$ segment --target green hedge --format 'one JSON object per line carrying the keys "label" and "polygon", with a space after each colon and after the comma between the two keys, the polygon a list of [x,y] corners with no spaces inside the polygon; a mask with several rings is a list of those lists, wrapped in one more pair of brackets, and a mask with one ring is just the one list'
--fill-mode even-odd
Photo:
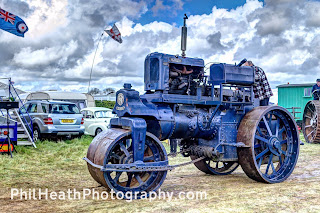
{"label": "green hedge", "polygon": [[108,108],[113,109],[114,105],[115,105],[115,101],[101,101],[97,100],[95,101],[96,107],[104,107]]}

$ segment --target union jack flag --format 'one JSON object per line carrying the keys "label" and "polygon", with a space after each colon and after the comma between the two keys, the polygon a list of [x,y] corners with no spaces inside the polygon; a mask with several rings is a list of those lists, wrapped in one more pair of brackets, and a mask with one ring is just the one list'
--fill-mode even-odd
{"label": "union jack flag", "polygon": [[0,18],[4,20],[6,22],[10,22],[13,26],[15,22],[15,18],[16,16],[0,8]]}

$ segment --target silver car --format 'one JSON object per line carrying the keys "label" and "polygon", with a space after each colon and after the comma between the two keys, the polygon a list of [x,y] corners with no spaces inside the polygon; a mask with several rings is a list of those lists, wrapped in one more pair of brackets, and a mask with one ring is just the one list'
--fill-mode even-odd
{"label": "silver car", "polygon": [[[80,112],[79,108],[75,104],[70,102],[54,101],[42,101],[37,100],[33,101],[28,101],[24,106],[20,108],[21,116],[23,116],[25,121],[31,126],[31,121],[32,119],[33,133],[34,141],[45,138],[61,136],[66,136],[70,137],[75,136],[80,136],[84,134],[85,128],[83,125],[83,116]],[[25,111],[27,110],[28,114]]]}

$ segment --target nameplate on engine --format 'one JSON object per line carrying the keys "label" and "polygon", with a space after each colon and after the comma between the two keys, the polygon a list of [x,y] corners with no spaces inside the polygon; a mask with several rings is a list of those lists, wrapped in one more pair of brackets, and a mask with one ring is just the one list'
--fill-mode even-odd
{"label": "nameplate on engine", "polygon": [[170,58],[170,61],[176,63],[180,63],[183,61],[181,59],[177,58]]}
{"label": "nameplate on engine", "polygon": [[121,111],[125,109],[125,106],[119,107],[117,105],[116,110],[117,110]]}

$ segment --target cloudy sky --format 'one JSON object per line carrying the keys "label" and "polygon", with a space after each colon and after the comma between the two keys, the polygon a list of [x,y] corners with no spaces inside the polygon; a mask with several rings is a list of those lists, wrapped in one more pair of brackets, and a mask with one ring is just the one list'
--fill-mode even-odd
{"label": "cloudy sky", "polygon": [[189,17],[188,22],[188,35],[187,56],[203,58],[206,63],[213,62],[234,63],[246,58],[264,69],[275,92],[275,97],[271,100],[277,103],[276,86],[280,84],[291,83],[308,83],[313,82],[320,77],[319,61],[320,57],[320,2],[309,0],[249,0],[245,1],[219,0],[208,1],[204,0],[89,0],[0,0],[0,7],[17,15],[25,21],[29,28],[24,39],[0,30],[0,58],[1,68],[0,72],[2,77],[11,77],[16,83],[16,87],[26,91],[46,90],[50,89],[86,92],[94,53],[100,36],[104,29],[110,28],[115,22],[122,33],[123,41],[122,45],[104,35],[99,46],[92,76],[92,86],[101,89],[112,87],[117,89],[121,88],[124,82],[131,82],[136,89],[143,92],[143,66],[146,55],[151,52],[162,52],[170,54],[180,54],[180,28],[183,23],[182,15],[186,12]]}

